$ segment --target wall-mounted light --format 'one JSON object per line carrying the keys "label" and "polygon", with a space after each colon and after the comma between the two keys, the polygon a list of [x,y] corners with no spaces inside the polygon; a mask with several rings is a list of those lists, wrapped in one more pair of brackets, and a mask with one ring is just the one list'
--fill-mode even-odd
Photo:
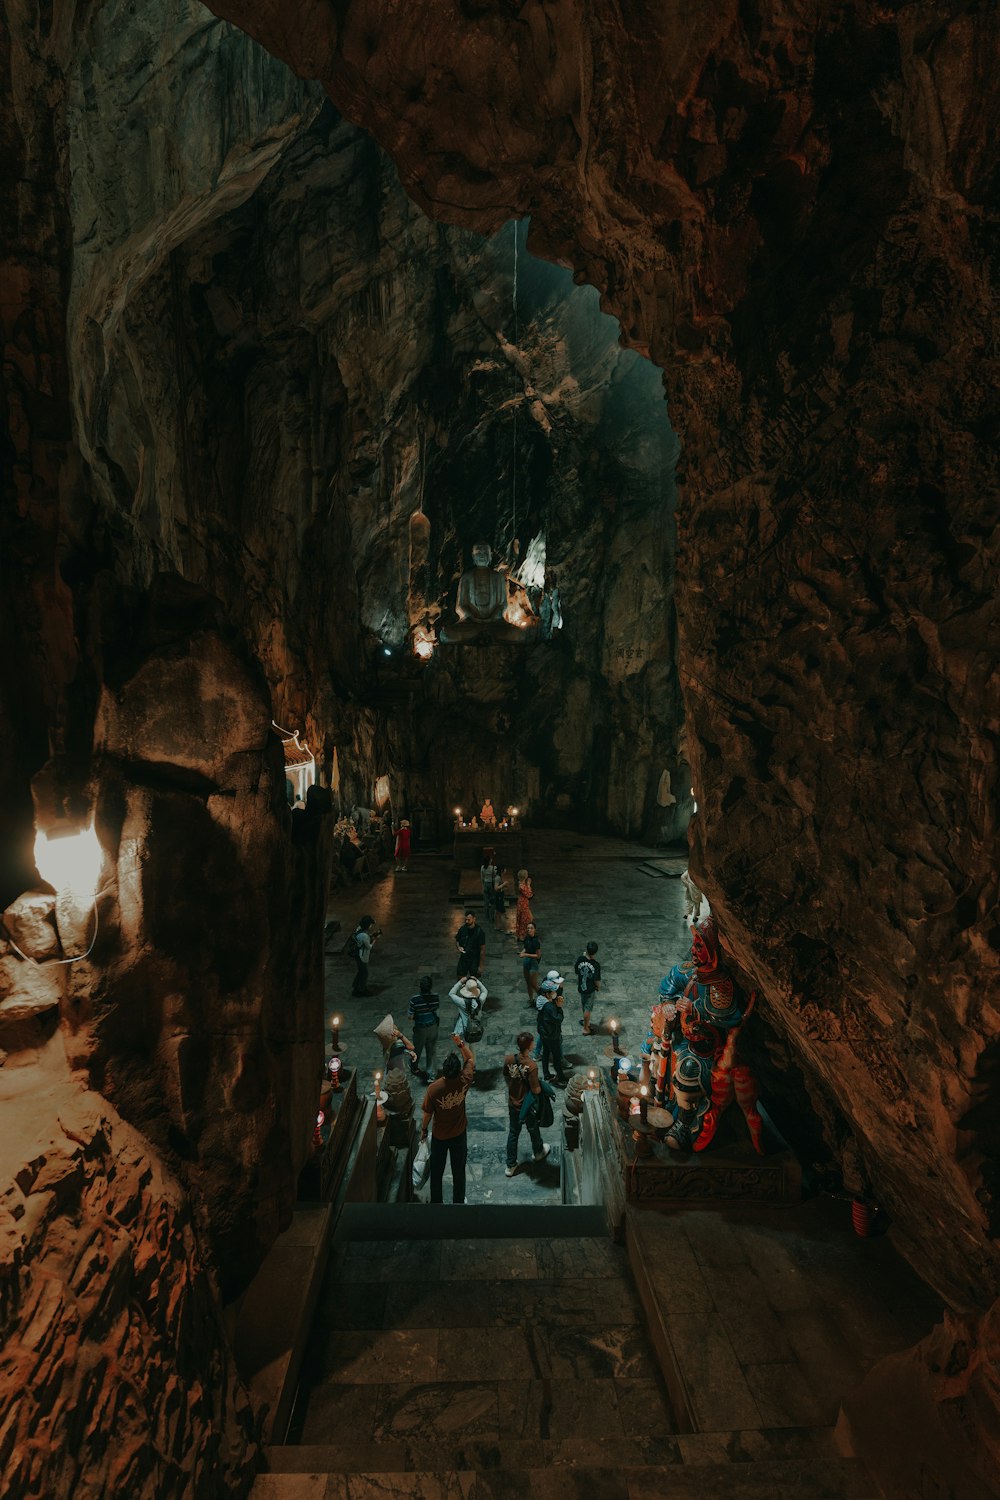
{"label": "wall-mounted light", "polygon": [[387,646],[383,646],[383,653],[385,657],[391,657],[392,653],[392,649]]}
{"label": "wall-mounted light", "polygon": [[54,829],[49,832],[38,830],[34,844],[34,861],[41,878],[58,892],[67,892],[81,902],[91,901],[95,893],[101,873],[103,854],[94,827],[91,825],[85,828]]}

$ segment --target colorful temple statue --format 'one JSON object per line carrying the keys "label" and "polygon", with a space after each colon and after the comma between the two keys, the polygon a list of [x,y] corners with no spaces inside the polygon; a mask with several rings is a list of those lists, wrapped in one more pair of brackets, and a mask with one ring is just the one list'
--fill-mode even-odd
{"label": "colorful temple statue", "polygon": [[479,817],[480,824],[485,828],[495,828],[496,824],[496,815],[490,798],[487,797],[480,812]]}
{"label": "colorful temple statue", "polygon": [[745,1002],[721,963],[714,917],[692,929],[692,956],[686,964],[675,966],[660,984],[660,997],[651,1014],[651,1030],[643,1047],[644,1067],[655,1101],[673,1110],[675,1120],[665,1139],[670,1148],[704,1150],[715,1136],[721,1116],[735,1096],[745,1117],[756,1152],[763,1154],[757,1085],[749,1066],[738,1058],[738,1038],[754,1006],[754,994]]}

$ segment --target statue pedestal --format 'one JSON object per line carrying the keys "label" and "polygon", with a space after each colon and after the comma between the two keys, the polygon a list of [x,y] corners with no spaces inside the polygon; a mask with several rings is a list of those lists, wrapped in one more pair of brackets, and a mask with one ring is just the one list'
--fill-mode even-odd
{"label": "statue pedestal", "polygon": [[[484,848],[493,847],[498,867],[508,869],[513,876],[522,865],[522,835],[519,829],[501,831],[480,828],[476,830],[455,830],[453,858],[456,866],[461,870],[474,869],[478,872],[481,865],[481,853]],[[517,892],[513,892],[515,901]]]}
{"label": "statue pedestal", "polygon": [[627,1124],[621,1126],[621,1146],[628,1202],[637,1206],[654,1207],[681,1202],[747,1201],[792,1203],[801,1201],[801,1170],[797,1160],[760,1105],[764,1128],[765,1156],[754,1151],[743,1114],[735,1103],[724,1114],[712,1144],[703,1152],[678,1152],[661,1142],[654,1142],[651,1154],[636,1153]]}

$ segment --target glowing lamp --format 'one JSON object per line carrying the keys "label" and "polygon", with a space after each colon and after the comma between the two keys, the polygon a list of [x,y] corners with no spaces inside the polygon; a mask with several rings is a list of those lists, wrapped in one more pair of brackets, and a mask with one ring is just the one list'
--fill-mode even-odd
{"label": "glowing lamp", "polygon": [[81,901],[88,901],[94,897],[102,867],[103,853],[94,828],[91,824],[88,828],[69,831],[56,830],[50,833],[39,830],[36,834],[34,845],[34,860],[40,876],[58,892],[66,891]]}
{"label": "glowing lamp", "polygon": [[335,1014],[331,1019],[330,1025],[331,1039],[331,1048],[335,1053],[340,1051],[339,1029],[341,1022],[341,1017]]}
{"label": "glowing lamp", "polygon": [[390,657],[392,654],[391,648],[387,647],[383,647],[383,653],[386,657]]}
{"label": "glowing lamp", "polygon": [[321,1127],[325,1121],[325,1113],[321,1110],[317,1113],[316,1123],[317,1127]]}
{"label": "glowing lamp", "polygon": [[327,1064],[327,1070],[331,1083],[334,1092],[339,1092],[341,1088],[341,1081],[342,1062],[339,1056],[333,1056]]}
{"label": "glowing lamp", "polygon": [[644,1126],[647,1122],[647,1116],[649,1100],[648,1095],[648,1089],[646,1085],[641,1085],[640,1090],[639,1110],[641,1122]]}

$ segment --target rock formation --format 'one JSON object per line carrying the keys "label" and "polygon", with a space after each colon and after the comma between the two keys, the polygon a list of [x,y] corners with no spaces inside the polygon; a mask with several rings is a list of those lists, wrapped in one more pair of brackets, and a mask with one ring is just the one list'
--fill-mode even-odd
{"label": "rock formation", "polygon": [[[59,983],[0,953],[7,1067],[29,1079],[51,1046],[91,1091],[80,1150],[104,1161],[133,1126],[123,1214],[143,1241],[174,1214],[178,1293],[209,1307],[215,1258],[239,1288],[286,1212],[309,1133],[302,1081],[314,1077],[324,852],[288,842],[270,714],[305,729],[324,761],[336,755],[343,807],[368,804],[375,775],[435,806],[464,763],[488,759],[494,799],[518,781],[544,811],[574,805],[611,827],[654,832],[664,769],[675,793],[698,792],[691,866],[823,1137],[850,1187],[878,1197],[922,1270],[972,1324],[998,1289],[995,787],[995,441],[996,9],[950,0],[782,4],[549,3],[218,0],[214,7],[275,56],[187,0],[154,9],[118,0],[67,11],[5,0],[2,338],[4,358],[0,728],[0,905],[31,889],[31,784],[41,771],[89,793],[112,881],[99,900],[101,943]],[[438,608],[481,527],[498,548],[543,532],[567,605],[563,638],[519,656],[479,653],[373,668],[381,641],[398,651],[413,605],[409,519],[418,506],[430,523],[424,572]],[[516,328],[494,314],[507,298],[512,236],[477,242],[529,215],[528,247],[597,289],[630,344],[662,367],[684,454],[677,514],[677,632],[674,642],[669,442],[645,449],[628,412],[654,393],[589,326],[584,292],[556,319],[557,270],[535,272]],[[139,1407],[156,1414],[178,1399],[190,1415],[155,1451],[225,1451],[235,1494],[254,1438],[214,1332],[195,1370],[166,1332],[160,1374],[137,1372]],[[9,1258],[84,1257],[97,1220],[113,1253],[116,1189],[80,1187],[81,1199],[50,1199],[36,1141],[12,1133],[3,1149],[50,1221],[43,1245],[23,1216]],[[10,922],[54,956],[58,936],[45,903],[18,901]],[[35,1310],[13,1296],[7,1342],[19,1359]],[[436,770],[414,752],[431,725],[451,746]],[[81,1335],[98,1368],[109,1336],[100,1312]],[[525,509],[518,527],[505,509],[514,452]],[[566,384],[579,365],[598,373],[599,401]],[[249,945],[232,934],[241,900],[259,917]],[[156,1458],[131,1491],[153,1494],[167,1472]],[[122,1317],[121,1283],[108,1274],[107,1313]],[[394,161],[416,213],[360,125]],[[996,1395],[976,1373],[967,1409]],[[678,743],[680,671],[688,751]]]}

